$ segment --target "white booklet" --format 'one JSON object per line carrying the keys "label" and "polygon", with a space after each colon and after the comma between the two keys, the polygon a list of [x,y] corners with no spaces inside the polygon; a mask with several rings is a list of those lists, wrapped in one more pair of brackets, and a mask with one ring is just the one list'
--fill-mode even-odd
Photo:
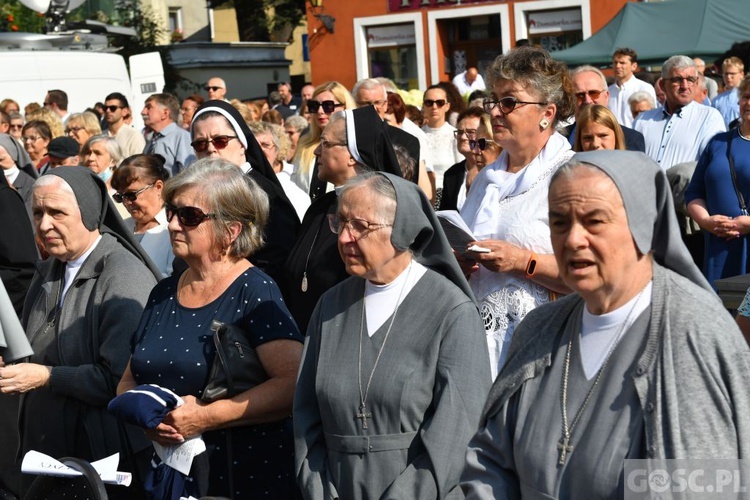
{"label": "white booklet", "polygon": [[[73,477],[83,475],[80,471],[68,466],[53,458],[37,451],[31,450],[24,457],[22,463],[22,473],[41,475],[64,477]],[[91,463],[95,470],[99,473],[100,477],[104,483],[129,486],[132,480],[132,473],[117,471],[117,467],[119,463],[119,452],[108,457]]]}
{"label": "white booklet", "polygon": [[458,211],[452,210],[435,211],[438,219],[452,249],[458,253],[464,254],[468,251],[483,253],[487,253],[491,251],[475,244],[469,247],[469,242],[478,241]]}

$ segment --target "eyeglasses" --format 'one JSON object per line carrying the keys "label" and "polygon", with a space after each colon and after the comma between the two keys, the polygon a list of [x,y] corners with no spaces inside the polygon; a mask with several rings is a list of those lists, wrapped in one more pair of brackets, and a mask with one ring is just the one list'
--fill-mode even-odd
{"label": "eyeglasses", "polygon": [[333,142],[326,140],[321,140],[320,143],[321,149],[326,149],[326,150],[337,146],[344,147],[348,145],[345,143],[338,142]]}
{"label": "eyeglasses", "polygon": [[117,192],[112,195],[114,201],[118,203],[122,203],[126,201],[132,203],[136,201],[138,195],[152,187],[153,187],[154,183],[153,183],[136,191],[128,191],[123,193]]}
{"label": "eyeglasses", "polygon": [[486,113],[490,113],[497,105],[503,114],[510,114],[517,106],[522,105],[534,104],[539,105],[545,105],[549,103],[545,102],[539,102],[521,101],[511,96],[507,96],[500,99],[496,99],[488,98],[483,100],[483,107]]}
{"label": "eyeglasses", "polygon": [[214,92],[220,89],[222,89],[222,87],[218,86],[206,86],[205,85],[204,90]]}
{"label": "eyeglasses", "polygon": [[458,129],[454,131],[453,130],[453,134],[456,139],[457,139],[464,135],[468,138],[473,136],[475,135],[477,130],[475,129]]}
{"label": "eyeglasses", "polygon": [[371,105],[374,106],[378,107],[383,105],[388,101],[382,100],[378,100],[376,101],[357,101],[357,103],[358,107],[362,107]]}
{"label": "eyeglasses", "polygon": [[447,101],[444,99],[439,99],[435,100],[429,99],[424,99],[423,102],[423,106],[426,107],[432,107],[436,105],[438,106],[436,107],[442,107],[446,105]]}
{"label": "eyeglasses", "polygon": [[672,84],[676,84],[678,85],[685,81],[690,84],[694,84],[698,81],[698,77],[687,77],[676,76],[672,77],[665,79]]}
{"label": "eyeglasses", "polygon": [[78,127],[73,126],[66,128],[65,131],[66,134],[70,134],[71,132],[76,133],[80,132],[79,131],[84,129],[84,127]]}
{"label": "eyeglasses", "polygon": [[9,129],[20,130],[24,127],[23,126],[22,124],[11,124]]}
{"label": "eyeglasses", "polygon": [[116,112],[118,109],[122,109],[123,108],[122,106],[112,105],[106,105],[108,106],[104,106],[104,109],[112,113]]}
{"label": "eyeglasses", "polygon": [[276,147],[275,143],[273,143],[259,142],[260,147],[265,150],[271,150],[276,148]]}
{"label": "eyeglasses", "polygon": [[374,223],[361,219],[355,219],[345,220],[341,219],[335,214],[328,214],[329,228],[335,234],[340,235],[346,226],[349,230],[350,234],[354,239],[358,239],[362,238],[371,231],[386,227],[392,227],[394,224],[382,224]]}
{"label": "eyeglasses", "polygon": [[312,113],[317,113],[321,107],[326,114],[330,114],[334,112],[336,108],[342,107],[345,105],[340,103],[336,103],[332,100],[328,100],[321,102],[313,100],[307,101],[308,110]]}
{"label": "eyeglasses", "polygon": [[470,139],[469,142],[470,149],[473,150],[478,147],[480,151],[486,150],[489,146],[497,144],[495,142],[489,139],[483,138],[477,139]]}
{"label": "eyeglasses", "polygon": [[23,142],[34,142],[40,139],[42,137],[40,136],[27,136],[22,138]]}
{"label": "eyeglasses", "polygon": [[205,213],[200,209],[196,207],[177,207],[167,204],[165,208],[167,220],[169,223],[176,214],[181,225],[187,227],[196,227],[206,220],[213,218],[215,219],[216,215],[212,213]]}
{"label": "eyeglasses", "polygon": [[208,148],[208,144],[211,143],[218,150],[222,150],[226,148],[232,139],[237,139],[237,136],[220,135],[209,139],[201,139],[193,141],[191,145],[196,152],[205,152]]}
{"label": "eyeglasses", "polygon": [[600,97],[604,90],[588,90],[590,91],[580,92],[574,94],[579,104],[584,102],[587,94],[593,102]]}

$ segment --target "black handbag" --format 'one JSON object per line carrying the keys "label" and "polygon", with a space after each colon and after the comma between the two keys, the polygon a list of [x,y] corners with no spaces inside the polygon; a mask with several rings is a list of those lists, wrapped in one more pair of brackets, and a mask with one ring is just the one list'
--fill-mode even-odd
{"label": "black handbag", "polygon": [[213,332],[213,341],[215,346],[216,354],[210,370],[207,384],[203,392],[202,400],[208,402],[232,397],[264,382],[269,378],[256,353],[247,340],[247,334],[242,328],[215,320],[213,320],[210,328]]}

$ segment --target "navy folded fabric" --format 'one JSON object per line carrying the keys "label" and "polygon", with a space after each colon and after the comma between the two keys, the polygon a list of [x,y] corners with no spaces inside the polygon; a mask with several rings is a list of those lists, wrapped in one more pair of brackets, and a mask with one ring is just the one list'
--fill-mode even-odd
{"label": "navy folded fabric", "polygon": [[108,406],[108,411],[125,422],[149,429],[155,429],[172,409],[183,404],[183,400],[170,390],[154,384],[147,384],[138,386],[112,399]]}

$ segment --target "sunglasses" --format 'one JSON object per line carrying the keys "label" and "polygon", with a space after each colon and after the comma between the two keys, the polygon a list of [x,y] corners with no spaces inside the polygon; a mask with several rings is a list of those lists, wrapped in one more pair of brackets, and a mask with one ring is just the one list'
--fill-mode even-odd
{"label": "sunglasses", "polygon": [[210,91],[214,92],[220,89],[222,89],[222,87],[216,86],[207,86],[203,88],[207,91]]}
{"label": "sunglasses", "polygon": [[210,213],[206,214],[200,209],[196,207],[177,207],[167,204],[166,204],[165,208],[167,220],[169,223],[176,214],[179,222],[182,226],[189,227],[194,227],[198,226],[204,221],[212,218],[216,218],[216,214]]}
{"label": "sunglasses", "polygon": [[150,188],[155,184],[153,183],[136,191],[130,191],[122,193],[118,192],[112,195],[113,200],[118,203],[122,203],[126,201],[132,203],[136,201],[138,195]]}
{"label": "sunglasses", "polygon": [[9,129],[20,130],[24,127],[23,126],[22,124],[11,124]]}
{"label": "sunglasses", "polygon": [[423,102],[423,106],[426,107],[432,107],[436,105],[438,106],[436,107],[443,107],[448,102],[444,99],[439,99],[435,100],[429,99],[425,99]]}
{"label": "sunglasses", "polygon": [[237,136],[220,135],[209,139],[201,139],[193,141],[191,145],[196,152],[205,152],[208,148],[208,144],[211,143],[218,150],[222,150],[226,148],[232,139],[237,139]]}
{"label": "sunglasses", "polygon": [[469,142],[470,149],[473,150],[477,148],[481,151],[483,151],[492,145],[496,144],[495,142],[489,139],[483,138],[477,139],[470,139]]}
{"label": "sunglasses", "polygon": [[105,110],[113,113],[117,111],[118,109],[122,109],[123,108],[122,106],[112,105],[106,105],[108,106],[104,106],[104,108]]}
{"label": "sunglasses", "polygon": [[483,107],[486,113],[490,113],[497,106],[503,114],[510,114],[517,106],[522,105],[534,104],[541,105],[546,105],[546,102],[539,102],[521,101],[511,96],[507,96],[500,99],[496,99],[488,98],[483,100]]}
{"label": "sunglasses", "polygon": [[326,114],[330,114],[334,112],[336,108],[345,106],[343,105],[345,104],[337,103],[331,100],[327,100],[322,102],[311,100],[307,102],[308,110],[312,113],[317,113],[321,107]]}
{"label": "sunglasses", "polygon": [[586,94],[590,97],[592,101],[596,101],[604,91],[602,90],[588,90],[590,91],[574,93],[579,104],[585,102]]}

